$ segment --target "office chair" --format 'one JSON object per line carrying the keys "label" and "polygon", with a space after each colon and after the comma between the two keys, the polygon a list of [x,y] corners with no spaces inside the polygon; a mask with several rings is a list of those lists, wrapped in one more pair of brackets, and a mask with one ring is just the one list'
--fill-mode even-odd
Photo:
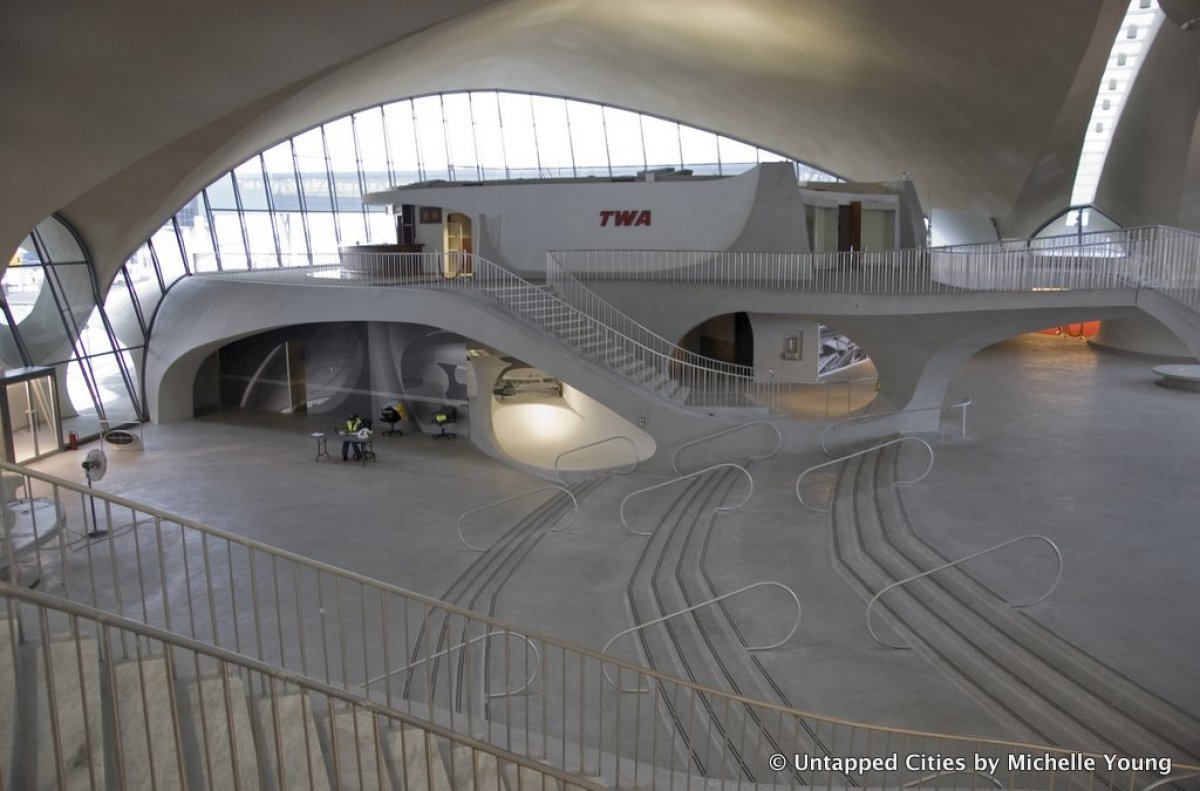
{"label": "office chair", "polygon": [[440,428],[440,433],[433,435],[433,439],[453,438],[457,435],[446,433],[446,425],[456,422],[457,412],[456,408],[452,406],[445,406],[437,411],[434,415],[435,424]]}
{"label": "office chair", "polygon": [[404,418],[394,406],[386,406],[381,410],[380,417],[381,421],[389,425],[389,429],[383,433],[383,437],[397,434],[403,435],[403,431],[395,428],[397,423],[403,422]]}

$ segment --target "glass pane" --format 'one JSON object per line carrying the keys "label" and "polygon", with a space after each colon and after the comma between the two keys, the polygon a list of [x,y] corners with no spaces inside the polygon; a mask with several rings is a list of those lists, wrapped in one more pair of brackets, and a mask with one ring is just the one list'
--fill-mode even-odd
{"label": "glass pane", "polygon": [[[124,268],[112,282],[104,302],[104,308],[120,345],[128,347],[142,345],[146,342],[128,287]],[[99,315],[99,311],[95,311],[94,319],[100,332],[104,331]],[[155,283],[155,291],[159,291]]]}
{"label": "glass pane", "polygon": [[511,178],[529,178],[538,176],[538,162],[530,96],[500,93],[498,100],[506,165]]}
{"label": "glass pane", "polygon": [[341,118],[324,124],[325,142],[331,168],[335,175],[349,174],[357,178],[358,167],[357,156],[352,124],[349,116]]}
{"label": "glass pane", "polygon": [[719,160],[717,136],[712,133],[684,126],[680,126],[679,132],[683,161],[686,168],[691,169],[697,173],[715,173],[719,170],[717,164]]}
{"label": "glass pane", "polygon": [[44,283],[44,272],[37,255],[31,238],[27,236],[18,248],[8,266],[0,283],[15,321],[19,323],[31,312]]}
{"label": "glass pane", "polygon": [[263,157],[270,185],[272,203],[276,211],[299,211],[300,205],[290,141],[285,140],[264,152]]}
{"label": "glass pane", "polygon": [[354,115],[354,126],[361,162],[362,174],[365,190],[369,192],[385,191],[392,186],[392,179],[388,165],[388,158],[383,126],[383,115],[379,107]]}
{"label": "glass pane", "polygon": [[[136,284],[153,283],[157,290],[158,284],[149,243],[145,243],[134,252],[127,260],[123,268],[126,277]],[[176,246],[176,256],[178,259],[178,250]]]}
{"label": "glass pane", "polygon": [[236,168],[233,173],[242,203],[242,208],[246,210],[266,210],[268,206],[266,191],[260,159],[257,156]]}
{"label": "glass pane", "polygon": [[237,205],[235,199],[231,173],[226,173],[205,189],[211,209],[215,212],[219,210],[237,210]]}
{"label": "glass pane", "polygon": [[479,165],[482,179],[503,179],[507,176],[497,94],[493,92],[477,92],[469,95],[475,128],[475,141]]}
{"label": "glass pane", "polygon": [[304,218],[297,210],[296,212],[276,212],[273,218],[278,236],[283,266],[292,266],[303,265],[307,263],[308,248],[306,240]]}
{"label": "glass pane", "polygon": [[742,172],[756,165],[758,160],[758,153],[756,148],[747,144],[727,138],[721,136],[719,140],[720,160],[722,168],[722,172],[727,174]]}
{"label": "glass pane", "polygon": [[329,211],[331,207],[328,176],[320,129],[316,128],[295,137],[294,142],[297,162],[300,169],[303,193],[308,211]]}
{"label": "glass pane", "polygon": [[245,214],[244,222],[252,264],[255,268],[274,267],[278,265],[271,214],[263,212],[254,212]]}
{"label": "glass pane", "polygon": [[57,422],[51,380],[49,376],[7,385],[7,394],[12,422],[12,437],[16,462],[20,463],[54,451],[58,449]]}
{"label": "glass pane", "polygon": [[573,177],[575,174],[565,101],[559,98],[531,96],[539,158],[543,173],[551,177]]}
{"label": "glass pane", "polygon": [[384,112],[388,145],[391,156],[395,185],[404,185],[422,180],[417,149],[412,111],[412,103],[406,100],[385,105]]}
{"label": "glass pane", "polygon": [[237,212],[221,211],[214,211],[213,216],[220,252],[221,267],[226,270],[246,268],[246,254],[242,234],[242,226]]}
{"label": "glass pane", "polygon": [[570,131],[576,169],[580,176],[589,175],[606,176],[610,174],[610,163],[605,133],[603,109],[597,105],[568,100],[567,107],[570,124]]}
{"label": "glass pane", "polygon": [[681,154],[678,130],[678,124],[643,115],[641,117],[642,133],[646,151],[647,164],[649,168],[682,167],[683,158]]}
{"label": "glass pane", "polygon": [[197,196],[177,213],[176,217],[179,223],[186,251],[190,258],[189,264],[192,272],[216,271],[216,265],[211,234],[201,195]]}
{"label": "glass pane", "polygon": [[445,132],[449,147],[448,154],[454,179],[472,181],[482,179],[478,166],[472,108],[469,93],[445,94],[442,98],[442,104],[445,121]]}
{"label": "glass pane", "polygon": [[172,223],[169,221],[154,234],[151,241],[154,247],[163,281],[168,286],[185,274],[183,257],[179,245],[179,241]]}
{"label": "glass pane", "polygon": [[363,244],[367,242],[365,220],[362,211],[348,211],[338,213],[337,218],[339,226],[341,244],[345,245],[358,244]]}
{"label": "glass pane", "polygon": [[609,152],[614,173],[632,174],[645,169],[645,163],[640,126],[637,115],[628,111],[607,107],[603,107]]}
{"label": "glass pane", "polygon": [[47,217],[38,224],[35,229],[49,259],[48,263],[79,262],[84,260],[84,255],[75,239],[64,225],[53,217]]}
{"label": "glass pane", "polygon": [[307,217],[313,254],[318,264],[323,260],[337,259],[338,247],[333,215],[329,213],[309,213]]}
{"label": "glass pane", "polygon": [[414,99],[413,103],[418,139],[418,148],[426,180],[450,179],[445,140],[445,132],[441,108],[440,96],[435,95]]}

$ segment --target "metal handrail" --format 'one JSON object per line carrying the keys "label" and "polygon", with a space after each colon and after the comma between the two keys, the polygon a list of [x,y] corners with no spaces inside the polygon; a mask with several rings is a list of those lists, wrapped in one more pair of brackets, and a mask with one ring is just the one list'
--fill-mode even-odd
{"label": "metal handrail", "polygon": [[[791,597],[796,605],[797,612],[796,619],[786,636],[777,642],[761,646],[745,646],[746,650],[752,652],[771,650],[782,646],[794,635],[800,624],[802,616],[802,608],[799,598],[792,588],[784,584],[772,581],[761,581],[712,598],[705,601],[618,632],[608,640],[600,652],[606,655],[613,642],[621,637],[657,624],[678,616],[700,609],[760,587],[777,587],[786,591]],[[628,693],[643,693],[651,691],[651,687],[623,688],[619,690]],[[616,683],[608,672],[607,668],[603,668],[604,676],[613,687],[617,687]]]}
{"label": "metal handrail", "polygon": [[820,437],[820,447],[827,457],[830,452],[826,443],[827,436],[834,427],[854,421],[872,418],[880,418],[915,412],[932,411],[942,411],[959,407],[962,411],[962,437],[966,438],[966,416],[967,408],[974,403],[969,397],[958,403],[940,406],[916,407],[874,414],[865,414],[848,416],[835,421],[826,426]]}
{"label": "metal handrail", "polygon": [[1166,777],[1156,781],[1143,788],[1142,791],[1151,791],[1182,780],[1190,779],[1196,777],[1200,777],[1200,772],[1191,772],[1185,774]]}
{"label": "metal handrail", "polygon": [[[390,670],[356,685],[355,689],[363,689],[399,673],[415,668],[433,660],[449,654],[459,649],[496,636],[516,636],[521,638],[533,652],[535,659],[533,670],[522,686],[516,689],[510,689],[506,687],[506,691],[499,693],[486,693],[485,697],[490,698],[518,694],[527,690],[529,686],[536,678],[541,661],[541,654],[535,643],[525,635],[509,630],[504,630],[493,632],[489,630],[485,633],[401,667]],[[485,676],[489,669],[485,664],[484,670]]]}
{"label": "metal handrail", "polygon": [[897,486],[914,484],[924,479],[932,469],[934,464],[934,452],[931,445],[922,438],[913,436],[904,436],[881,443],[868,448],[839,457],[830,461],[811,466],[803,471],[797,478],[795,484],[795,494],[800,503],[811,510],[827,513],[832,510],[832,503],[830,508],[823,509],[817,508],[805,501],[800,492],[800,485],[803,478],[811,472],[826,467],[893,445],[908,441],[914,441],[924,446],[929,453],[929,463],[925,470],[916,478],[906,481],[897,481],[893,484]]}
{"label": "metal handrail", "polygon": [[770,421],[759,419],[721,430],[679,445],[672,454],[671,461],[673,471],[677,474],[682,474],[677,465],[677,458],[680,452],[686,448],[700,443],[756,425],[765,425],[771,428],[776,436],[775,447],[765,455],[750,455],[750,460],[762,460],[774,457],[780,450],[782,446],[782,434],[777,426]]}
{"label": "metal handrail", "polygon": [[571,526],[577,517],[579,506],[576,496],[564,485],[549,485],[496,501],[487,504],[464,512],[458,517],[456,528],[459,539],[468,549],[481,552],[486,550],[486,548],[475,547],[468,542],[463,535],[462,528],[463,519],[468,516],[497,506],[543,492],[552,490],[564,493],[572,500],[573,508],[570,517],[566,524],[556,528],[547,528],[546,532],[558,532]]}
{"label": "metal handrail", "polygon": [[873,596],[866,606],[865,616],[867,628],[872,637],[877,643],[895,649],[907,649],[911,646],[888,643],[878,637],[871,623],[871,613],[873,605],[883,595],[894,588],[982,556],[1027,539],[1033,539],[1045,542],[1053,549],[1057,560],[1058,569],[1055,579],[1047,591],[1032,601],[1018,603],[1005,600],[1010,607],[1021,608],[1031,606],[1044,600],[1053,593],[1060,581],[1064,570],[1062,554],[1058,546],[1049,538],[1035,534],[1030,534],[1013,538],[989,548],[941,565],[934,568],[892,583],[886,586]]}
{"label": "metal handrail", "polygon": [[629,469],[614,469],[611,474],[624,475],[633,473],[640,462],[636,444],[628,437],[624,435],[615,435],[597,441],[588,443],[559,453],[555,458],[553,468],[556,479],[565,487],[566,483],[561,477],[559,463],[565,457],[580,451],[614,441],[621,440],[628,443],[633,452],[634,460]]}
{"label": "metal handrail", "polygon": [[652,535],[653,531],[639,531],[632,528],[626,520],[625,511],[626,504],[632,497],[685,480],[705,474],[714,470],[726,467],[737,469],[745,475],[749,485],[749,489],[745,497],[735,505],[721,505],[715,508],[713,512],[727,512],[737,510],[746,504],[752,497],[754,490],[753,478],[747,469],[738,464],[726,462],[690,473],[631,492],[622,499],[619,508],[620,519],[627,531],[635,535],[648,536]]}

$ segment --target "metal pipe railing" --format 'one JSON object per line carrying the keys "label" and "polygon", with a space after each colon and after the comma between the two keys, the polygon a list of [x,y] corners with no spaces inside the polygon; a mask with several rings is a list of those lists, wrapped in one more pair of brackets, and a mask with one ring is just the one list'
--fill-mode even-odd
{"label": "metal pipe railing", "polygon": [[924,479],[933,468],[934,460],[934,453],[930,444],[922,438],[910,436],[904,436],[858,451],[806,468],[797,478],[795,484],[795,494],[800,503],[811,510],[822,512],[829,512],[832,508],[823,509],[817,508],[806,502],[800,492],[800,485],[805,476],[814,471],[843,462],[856,457],[864,455],[888,446],[895,445],[908,441],[914,441],[924,446],[929,453],[929,464],[921,474],[912,480],[904,481],[896,481],[894,485],[912,485]]}
{"label": "metal pipe railing", "polygon": [[973,402],[969,397],[960,402],[948,405],[932,407],[921,407],[909,408],[874,414],[869,413],[845,417],[831,423],[824,428],[820,437],[820,445],[824,455],[829,456],[830,452],[827,443],[827,436],[833,428],[852,422],[872,418],[881,418],[904,414],[931,411],[943,411],[958,408],[962,410],[961,434],[962,438],[966,438],[967,409]]}
{"label": "metal pipe railing", "polygon": [[468,516],[477,513],[536,494],[548,491],[557,491],[567,495],[570,499],[573,507],[568,521],[560,527],[554,528],[547,528],[547,532],[558,532],[571,526],[577,517],[579,505],[576,496],[564,485],[549,485],[489,503],[485,505],[463,512],[458,518],[456,524],[457,535],[462,544],[473,551],[483,552],[487,549],[471,545],[465,538],[462,531],[463,520]]}
{"label": "metal pipe railing", "polygon": [[739,502],[733,505],[721,505],[715,508],[714,512],[728,512],[738,510],[750,500],[754,491],[754,484],[752,475],[743,466],[733,463],[721,463],[692,473],[684,474],[670,480],[652,485],[627,494],[622,500],[619,507],[619,517],[626,530],[634,535],[647,536],[652,535],[653,531],[639,531],[630,526],[626,518],[625,509],[627,502],[633,497],[689,479],[695,478],[721,468],[733,468],[745,475],[748,483],[748,490],[744,498]]}
{"label": "metal pipe railing", "polygon": [[640,461],[636,445],[633,440],[623,434],[609,437],[569,449],[558,454],[555,458],[553,465],[553,470],[556,478],[563,486],[567,485],[561,476],[560,463],[562,459],[575,453],[615,441],[623,441],[628,444],[633,453],[633,461],[628,469],[613,469],[612,474],[622,475],[631,474],[637,467]]}
{"label": "metal pipe railing", "polygon": [[[720,602],[724,600],[761,587],[777,587],[787,592],[795,603],[797,612],[795,621],[785,637],[776,642],[761,646],[745,646],[745,650],[752,652],[771,650],[784,645],[796,632],[800,624],[802,616],[801,602],[793,589],[786,585],[772,581],[761,581],[712,598],[699,603],[620,631],[607,641],[601,650],[601,654],[606,654],[613,643],[621,637],[674,618]],[[630,689],[619,687],[605,669],[605,677],[609,684],[623,692],[630,693],[643,693],[651,691],[650,687]]]}
{"label": "metal pipe railing", "polygon": [[1047,543],[1055,553],[1058,568],[1054,581],[1045,593],[1029,602],[1007,602],[1011,607],[1022,608],[1034,605],[1044,600],[1053,593],[1060,581],[1064,570],[1062,554],[1055,542],[1044,536],[1031,534],[1013,538],[991,547],[892,583],[883,588],[873,596],[866,606],[865,615],[867,628],[871,636],[877,643],[895,649],[907,649],[911,646],[891,644],[879,638],[871,623],[872,606],[888,591],[913,581],[961,564],[965,562],[991,553],[1023,540],[1034,539]]}
{"label": "metal pipe railing", "polygon": [[[43,677],[50,698],[41,704],[39,715],[50,720],[41,727],[51,734],[52,768],[58,787],[103,788],[106,749],[100,742],[102,711],[87,704],[98,699],[101,685],[107,685],[118,724],[112,739],[117,761],[111,771],[121,789],[156,775],[159,786],[181,784],[188,775],[183,748],[189,737],[198,744],[208,785],[238,789],[258,786],[258,766],[239,768],[238,746],[259,743],[254,759],[273,769],[282,788],[326,788],[324,765],[288,770],[282,745],[282,698],[301,695],[300,717],[310,713],[311,701],[320,704],[328,721],[334,779],[340,786],[366,787],[374,782],[371,765],[339,763],[338,733],[333,721],[348,714],[354,723],[372,723],[369,734],[358,733],[350,754],[364,747],[374,751],[380,762],[389,752],[400,775],[416,778],[439,755],[432,739],[443,740],[452,749],[468,750],[473,763],[483,756],[565,783],[598,791],[605,786],[443,725],[260,660],[75,602],[0,581],[0,611],[14,621],[32,609],[38,627],[25,631],[25,640],[37,636],[44,662],[28,664],[22,672]],[[386,737],[403,728],[415,729],[427,741],[419,759],[425,766],[408,766],[412,756]],[[245,717],[245,694],[260,688],[259,709],[266,709],[258,727],[264,739],[252,740],[253,725]],[[112,659],[127,644],[137,645],[136,666],[126,673]],[[176,699],[176,686],[195,684],[190,719]],[[221,693],[206,701],[199,685],[215,678],[221,679]],[[96,645],[105,680],[90,674],[92,644]],[[51,649],[64,637],[71,656],[50,661]],[[231,765],[227,774],[214,772],[216,754],[228,754]],[[136,684],[132,696],[118,696],[118,677]],[[150,711],[150,702],[166,693],[165,712]],[[168,734],[155,732],[163,714],[170,718]],[[307,756],[322,763],[320,746],[311,744]],[[147,665],[162,661],[165,675],[158,677]],[[35,736],[38,728],[15,738]],[[31,781],[33,765],[24,770]],[[190,677],[183,672],[189,665],[194,671]],[[220,711],[205,711],[215,704]]]}
{"label": "metal pipe railing", "polygon": [[771,458],[778,454],[782,446],[782,434],[775,424],[767,420],[754,420],[739,425],[724,429],[684,443],[676,447],[671,457],[672,470],[677,474],[682,474],[677,465],[678,454],[685,449],[719,437],[728,435],[756,425],[766,425],[774,432],[776,440],[773,448],[763,455],[750,455],[750,460],[763,460]]}

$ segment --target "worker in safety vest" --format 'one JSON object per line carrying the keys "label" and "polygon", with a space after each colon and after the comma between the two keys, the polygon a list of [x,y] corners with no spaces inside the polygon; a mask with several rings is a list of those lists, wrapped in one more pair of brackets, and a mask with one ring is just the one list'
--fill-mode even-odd
{"label": "worker in safety vest", "polygon": [[[351,414],[345,422],[344,433],[350,436],[356,435],[363,427],[361,418],[356,414]],[[344,440],[342,450],[342,457],[344,461],[348,460],[349,453],[353,450],[354,460],[360,460],[362,456],[361,448],[359,444]]]}

